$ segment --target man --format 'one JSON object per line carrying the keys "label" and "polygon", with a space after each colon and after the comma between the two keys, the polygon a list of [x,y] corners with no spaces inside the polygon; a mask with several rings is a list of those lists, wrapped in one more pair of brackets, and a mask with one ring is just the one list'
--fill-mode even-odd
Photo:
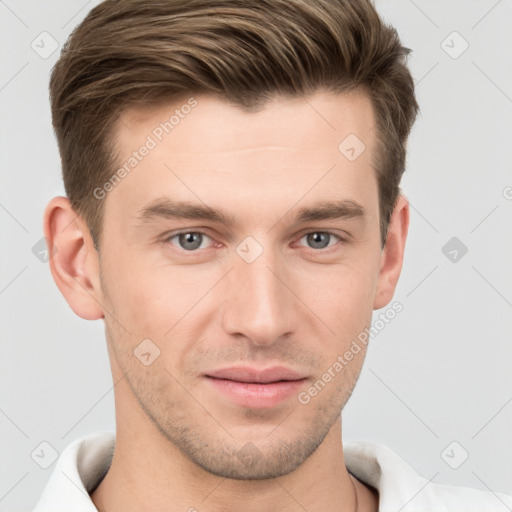
{"label": "man", "polygon": [[418,109],[404,49],[393,29],[383,25],[371,3],[342,0],[267,0],[248,3],[232,0],[107,1],[94,8],[69,39],[52,74],[50,87],[53,120],[61,155],[67,197],[55,197],[46,208],[44,226],[52,255],[50,266],[55,282],[77,316],[92,320],[103,318],[115,389],[117,435],[95,434],[72,444],[61,456],[36,511],[235,510],[257,511],[498,510],[512,506],[511,497],[428,482],[386,447],[364,442],[343,445],[341,413],[357,381],[368,345],[362,333],[371,325],[372,311],[390,305],[401,270],[409,221],[409,206],[398,185],[405,167],[405,144]]}

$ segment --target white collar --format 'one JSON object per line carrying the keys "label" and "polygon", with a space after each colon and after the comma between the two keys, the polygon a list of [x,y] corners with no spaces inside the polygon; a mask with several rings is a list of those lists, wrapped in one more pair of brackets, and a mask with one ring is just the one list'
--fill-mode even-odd
{"label": "white collar", "polygon": [[[512,511],[512,496],[463,487],[459,487],[435,483],[421,476],[408,464],[390,449],[384,445],[371,442],[351,442],[343,444],[345,463],[348,471],[361,481],[375,488],[379,493],[379,512],[386,512],[476,512]],[[72,443],[62,452],[39,502],[33,512],[97,512],[89,494],[99,483],[110,467],[115,445],[115,433],[106,432],[89,435]]]}

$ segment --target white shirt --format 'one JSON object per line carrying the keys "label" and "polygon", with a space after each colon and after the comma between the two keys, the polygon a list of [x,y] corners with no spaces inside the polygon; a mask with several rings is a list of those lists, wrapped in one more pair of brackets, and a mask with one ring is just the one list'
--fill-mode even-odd
{"label": "white shirt", "polygon": [[[379,512],[503,512],[512,510],[512,496],[469,488],[434,483],[418,475],[412,467],[386,446],[371,442],[352,442],[343,444],[345,461],[348,472],[361,481],[377,489],[379,494]],[[67,447],[60,456],[47,485],[34,512],[97,512],[89,494],[100,482],[110,467],[115,445],[115,433],[97,433],[85,437],[74,442]]]}

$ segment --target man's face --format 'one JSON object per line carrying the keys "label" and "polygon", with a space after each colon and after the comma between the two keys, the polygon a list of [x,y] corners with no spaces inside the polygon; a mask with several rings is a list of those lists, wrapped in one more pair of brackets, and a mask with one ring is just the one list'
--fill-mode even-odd
{"label": "man's face", "polygon": [[[197,96],[194,108],[181,108],[187,101],[151,109],[132,108],[125,111],[118,126],[119,167],[138,151],[140,162],[106,196],[101,252],[101,282],[107,336],[114,374],[124,374],[129,385],[123,396],[115,395],[123,411],[138,411],[198,466],[224,477],[247,479],[275,477],[293,471],[319,446],[337,420],[356,383],[365,354],[364,348],[305,405],[298,395],[313,386],[371,322],[381,254],[376,173],[372,166],[375,149],[374,115],[368,97],[358,94],[337,95],[320,92],[305,99],[275,98],[257,112],[248,113],[212,97]],[[224,218],[178,218],[155,203],[189,203],[189,214],[206,207],[220,211]],[[330,205],[343,207],[328,219],[321,215],[298,215]],[[160,126],[178,109],[179,120],[167,134]],[[362,146],[338,149],[341,142],[354,146],[354,134],[367,146],[354,161]],[[150,148],[142,159],[139,149],[144,145]],[[269,374],[257,372],[274,368]]]}

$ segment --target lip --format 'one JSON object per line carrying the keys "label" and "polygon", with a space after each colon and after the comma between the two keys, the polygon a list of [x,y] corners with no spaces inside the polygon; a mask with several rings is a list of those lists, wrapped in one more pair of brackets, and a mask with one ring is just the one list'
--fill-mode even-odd
{"label": "lip", "polygon": [[271,367],[264,369],[260,369],[243,366],[236,366],[208,372],[207,376],[216,378],[248,383],[271,383],[279,381],[294,381],[304,379],[305,376],[289,368],[278,366]]}
{"label": "lip", "polygon": [[264,408],[272,408],[298,392],[306,380],[305,376],[289,368],[278,366],[262,369],[238,366],[212,371],[205,375],[206,381],[216,389],[235,403],[243,407]]}

